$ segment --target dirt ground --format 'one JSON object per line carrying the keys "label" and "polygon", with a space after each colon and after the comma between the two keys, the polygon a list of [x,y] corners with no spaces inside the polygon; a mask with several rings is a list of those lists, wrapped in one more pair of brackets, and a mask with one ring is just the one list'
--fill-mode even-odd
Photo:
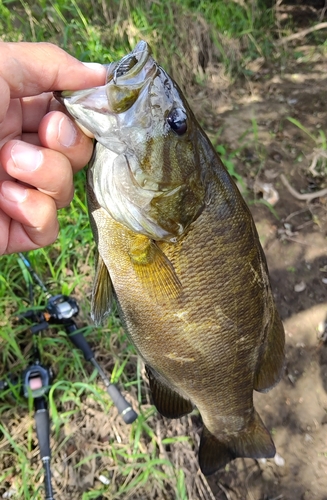
{"label": "dirt ground", "polygon": [[[327,500],[327,348],[327,192],[310,201],[296,199],[281,180],[282,173],[298,193],[310,193],[327,187],[326,153],[319,144],[319,131],[327,132],[327,59],[313,47],[301,45],[302,55],[294,66],[285,69],[256,66],[257,77],[246,85],[218,98],[214,110],[212,128],[223,127],[219,142],[229,145],[232,150],[242,146],[236,170],[241,173],[251,194],[248,198],[268,262],[273,292],[286,330],[286,366],[281,382],[269,394],[255,394],[255,405],[272,434],[278,451],[275,459],[255,461],[236,459],[226,471],[217,473],[208,480],[216,499],[239,500]],[[315,141],[286,118],[295,118],[314,135]],[[261,202],[265,191],[274,203],[275,214]],[[255,204],[251,203],[253,192],[257,192]]]}

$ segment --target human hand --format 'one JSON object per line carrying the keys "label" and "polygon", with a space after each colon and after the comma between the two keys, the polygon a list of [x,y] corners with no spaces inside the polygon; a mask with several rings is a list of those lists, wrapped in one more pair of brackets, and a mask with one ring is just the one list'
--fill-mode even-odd
{"label": "human hand", "polygon": [[43,43],[0,43],[0,255],[5,254],[36,249],[50,244],[55,241],[58,231],[57,209],[69,205],[73,196],[73,173],[84,167],[90,159],[93,148],[92,140],[84,134],[67,115],[57,110],[60,105],[52,100],[52,90],[76,90],[105,84],[105,69],[100,65],[92,65],[88,67],[54,45]]}

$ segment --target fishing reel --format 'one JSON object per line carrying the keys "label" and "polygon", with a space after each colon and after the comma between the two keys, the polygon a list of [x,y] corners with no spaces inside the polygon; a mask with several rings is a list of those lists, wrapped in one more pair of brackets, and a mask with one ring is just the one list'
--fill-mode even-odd
{"label": "fishing reel", "polygon": [[49,298],[46,309],[52,321],[60,322],[64,322],[78,315],[79,311],[79,307],[76,300],[72,297],[64,295],[56,295]]}
{"label": "fishing reel", "polygon": [[[34,308],[29,309],[25,312],[18,315],[18,319],[30,318],[37,323],[31,327],[32,333],[36,333],[38,329],[40,330],[48,328],[50,322],[53,323],[65,323],[79,314],[79,307],[76,300],[72,297],[66,295],[58,294],[60,295],[50,296],[43,312],[38,309]],[[35,325],[40,325],[37,329]]]}
{"label": "fishing reel", "polygon": [[36,362],[31,364],[22,372],[20,377],[14,377],[10,375],[3,380],[0,380],[0,392],[10,389],[14,392],[16,388],[20,389],[21,394],[26,398],[32,397],[33,399],[45,396],[49,390],[54,379],[54,374],[51,367],[42,365],[38,362]]}
{"label": "fishing reel", "polygon": [[43,366],[40,362],[36,362],[29,365],[22,373],[20,377],[14,377],[10,375],[5,379],[0,381],[0,391],[16,387],[21,388],[22,395],[26,398],[32,397],[33,399],[45,396],[49,390],[54,379],[54,373],[51,367]]}
{"label": "fishing reel", "polygon": [[49,389],[51,385],[54,378],[54,374],[51,367],[47,367],[40,364],[41,363],[31,364],[28,368],[26,368],[22,374],[22,384],[24,397],[27,398],[31,395],[33,399],[45,396]]}

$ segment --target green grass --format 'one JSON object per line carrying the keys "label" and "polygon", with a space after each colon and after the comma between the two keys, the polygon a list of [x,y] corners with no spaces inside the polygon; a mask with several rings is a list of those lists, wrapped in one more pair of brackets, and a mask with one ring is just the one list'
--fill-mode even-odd
{"label": "green grass", "polygon": [[[149,0],[131,0],[124,2],[113,0],[106,2],[81,0],[68,2],[64,0],[53,1],[41,0],[32,3],[28,1],[2,0],[0,11],[2,38],[12,40],[47,41],[56,43],[80,59],[105,62],[121,57],[134,46],[140,38],[144,38],[152,45],[155,55],[174,77],[179,76],[179,83],[182,87],[190,84],[190,78],[195,81],[199,76],[200,65],[205,70],[207,64],[223,65],[227,71],[247,72],[245,68],[247,62],[262,56],[272,59],[275,55],[273,40],[275,35],[273,10],[265,8],[260,12],[255,6],[255,1],[244,5],[228,0],[215,1],[165,0],[156,3]],[[191,31],[192,41],[188,38]]]}
{"label": "green grass", "polygon": [[[80,306],[79,323],[106,369],[123,389],[127,390],[140,417],[131,427],[122,424],[107,394],[92,368],[87,365],[80,353],[73,349],[62,327],[52,327],[37,341],[44,363],[54,367],[55,378],[48,397],[51,420],[52,467],[56,486],[65,488],[63,497],[89,499],[100,497],[114,499],[143,498],[161,498],[164,490],[167,499],[188,500],[193,471],[175,464],[170,449],[194,446],[188,437],[180,435],[166,423],[159,420],[149,402],[147,390],[144,386],[140,364],[117,319],[113,314],[105,328],[94,328],[89,316],[90,296],[94,271],[94,245],[85,202],[85,176],[83,172],[76,176],[76,195],[69,208],[59,211],[60,234],[54,245],[30,253],[29,258],[33,267],[45,282],[52,294],[72,294],[77,297]],[[120,58],[142,38],[151,44],[155,56],[189,94],[193,94],[210,79],[210,71],[217,68],[232,78],[252,75],[246,68],[248,62],[260,56],[273,61],[281,56],[274,44],[276,34],[273,10],[259,8],[256,2],[239,3],[228,0],[174,0],[150,1],[46,0],[0,0],[0,39],[7,41],[49,41],[57,44],[81,60],[106,63]],[[33,423],[32,401],[22,398],[17,389],[0,393],[0,495],[12,488],[16,492],[11,499],[39,500],[43,498],[42,477]],[[29,274],[15,254],[1,257],[0,280],[0,380],[8,371],[18,375],[27,366],[33,343],[28,326],[18,323],[15,316],[30,307],[28,296]],[[231,174],[240,181],[235,165],[239,150],[230,152],[215,136],[215,144]],[[82,478],[91,473],[95,463],[96,471],[89,485],[81,484],[77,492],[60,478]],[[47,297],[35,286],[35,305],[43,308]],[[101,483],[98,478],[101,473],[110,479],[109,486]],[[157,425],[161,425],[161,436],[157,431]]]}
{"label": "green grass", "polygon": [[314,176],[326,177],[327,173],[327,138],[325,133],[322,129],[318,129],[318,133],[315,135],[306,127],[298,120],[292,117],[287,117],[287,120],[295,126],[302,131],[305,137],[310,139],[311,143],[315,145],[315,147],[311,156],[311,164],[309,168],[310,172]]}

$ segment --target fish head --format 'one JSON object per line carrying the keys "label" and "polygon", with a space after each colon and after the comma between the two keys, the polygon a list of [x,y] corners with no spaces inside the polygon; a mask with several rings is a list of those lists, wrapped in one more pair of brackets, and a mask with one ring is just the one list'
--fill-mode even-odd
{"label": "fish head", "polygon": [[204,203],[204,184],[202,178],[201,160],[204,156],[201,152],[202,145],[200,129],[182,93],[177,85],[153,58],[148,44],[141,40],[132,52],[118,61],[108,65],[105,86],[72,92],[65,91],[56,96],[78,123],[88,130],[102,147],[97,147],[91,168],[90,181],[98,202],[115,219],[138,233],[144,234],[156,240],[176,241],[199,214]]}

